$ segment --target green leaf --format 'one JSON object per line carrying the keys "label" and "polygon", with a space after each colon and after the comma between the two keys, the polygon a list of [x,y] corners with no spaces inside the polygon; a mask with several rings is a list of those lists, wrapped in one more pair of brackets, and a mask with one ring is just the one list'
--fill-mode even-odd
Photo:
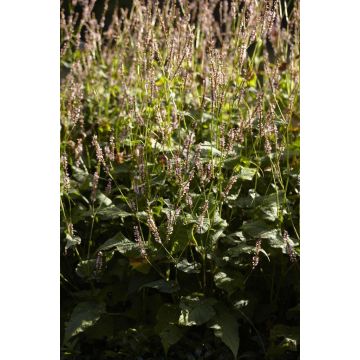
{"label": "green leaf", "polygon": [[221,156],[221,151],[217,150],[215,146],[210,143],[206,141],[201,144],[200,145],[200,153],[202,158],[210,158],[213,156]]}
{"label": "green leaf", "polygon": [[96,196],[97,199],[99,203],[106,206],[110,206],[112,203],[111,199],[110,199],[104,194],[100,192],[98,192]]}
{"label": "green leaf", "polygon": [[226,158],[224,161],[224,167],[227,169],[233,169],[239,162],[241,158],[238,154],[237,156]]}
{"label": "green leaf", "polygon": [[214,215],[214,222],[212,227],[210,231],[210,237],[213,248],[216,244],[219,238],[224,236],[223,234],[228,225],[227,221],[221,218],[221,217],[217,210]]}
{"label": "green leaf", "polygon": [[196,233],[201,234],[203,234],[207,232],[210,228],[211,224],[210,225],[210,220],[207,218],[203,218],[202,224],[199,224],[199,223],[197,220]]}
{"label": "green leaf", "polygon": [[114,248],[122,254],[126,256],[136,255],[137,256],[140,254],[140,250],[138,244],[129,240],[120,232],[118,232],[115,236],[106,241],[104,244],[99,247],[97,251],[104,250],[110,250],[110,249]]}
{"label": "green leaf", "polygon": [[176,282],[174,281],[166,281],[163,279],[159,279],[161,280],[154,281],[146,284],[140,287],[142,288],[139,289],[146,288],[153,288],[158,290],[159,292],[171,294],[172,293],[179,291],[179,288]]}
{"label": "green leaf", "polygon": [[239,178],[243,180],[252,180],[254,176],[257,172],[257,169],[245,167],[242,167],[239,176]]}
{"label": "green leaf", "polygon": [[81,184],[82,184],[86,181],[89,180],[90,176],[89,173],[86,172],[80,168],[75,166],[72,166],[72,176],[75,180]]}
{"label": "green leaf", "polygon": [[175,344],[183,337],[184,331],[184,330],[175,325],[167,325],[159,334],[166,356],[170,347],[170,346]]}
{"label": "green leaf", "polygon": [[192,238],[191,229],[189,226],[186,226],[179,221],[175,224],[173,232],[171,236],[171,244],[170,242],[172,256],[173,255],[183,251],[190,242]]}
{"label": "green leaf", "polygon": [[269,225],[262,220],[254,220],[256,221],[252,221],[244,222],[242,226],[242,230],[245,234],[250,236],[254,238],[265,239],[273,238],[277,235],[278,230]]}
{"label": "green leaf", "polygon": [[200,273],[201,266],[202,265],[196,262],[190,263],[188,263],[190,262],[186,259],[184,259],[177,263],[176,268],[181,271],[187,273]]}
{"label": "green leaf", "polygon": [[[226,245],[229,246],[233,246],[238,244],[242,242],[246,242],[246,238],[245,237],[241,231],[240,231],[233,233],[229,234],[225,237],[221,239],[221,242]],[[236,240],[237,237],[240,240]]]}
{"label": "green leaf", "polygon": [[269,349],[269,355],[272,355],[272,359],[282,354],[286,351],[291,351],[295,352],[298,351],[299,345],[300,336],[299,331],[299,327],[293,326],[295,327],[278,324],[271,329],[270,333],[270,337],[271,345]]}
{"label": "green leaf", "polygon": [[65,249],[68,249],[74,246],[79,245],[80,245],[81,241],[81,238],[78,236],[73,236],[73,238],[70,234],[66,234],[66,241]]}
{"label": "green leaf", "polygon": [[294,340],[296,344],[299,343],[299,337],[300,339],[299,328],[296,326],[288,326],[280,324],[277,324],[271,329],[270,334],[270,338],[273,340],[280,337],[289,338]]}
{"label": "green leaf", "polygon": [[157,324],[155,328],[156,331],[163,329],[165,327],[170,324],[177,324],[179,315],[180,315],[180,310],[177,305],[171,304],[163,304],[159,309],[156,317],[157,319]]}
{"label": "green leaf", "polygon": [[228,249],[227,253],[232,257],[237,257],[241,255],[242,254],[250,254],[253,252],[254,248],[254,247],[249,245],[245,242],[241,242],[236,246],[229,249]]}
{"label": "green leaf", "polygon": [[97,213],[100,217],[106,220],[112,220],[118,218],[124,218],[130,216],[132,216],[133,215],[121,209],[114,205],[112,205],[105,208],[99,210]]}
{"label": "green leaf", "polygon": [[76,200],[80,199],[86,203],[86,204],[90,204],[89,203],[88,199],[77,190],[73,188],[71,188],[68,192],[72,199]]}
{"label": "green leaf", "polygon": [[239,347],[239,343],[238,324],[237,319],[227,310],[225,306],[218,304],[216,307],[216,316],[212,319],[210,327],[214,330],[214,335],[218,337],[227,345],[234,355],[234,359],[236,359]]}
{"label": "green leaf", "polygon": [[182,337],[185,330],[177,326],[177,323],[180,311],[178,307],[174,305],[168,304],[163,304],[160,308],[157,314],[157,323],[155,329],[156,333],[160,336],[164,351],[166,355],[171,345],[173,345],[179,341]]}
{"label": "green leaf", "polygon": [[78,334],[84,331],[88,328],[92,326],[99,320],[101,316],[105,311],[105,303],[85,302],[81,302],[75,307],[71,315],[70,320],[66,323],[64,342],[66,343],[69,339]]}
{"label": "green leaf", "polygon": [[188,326],[201,325],[209,321],[216,313],[213,307],[217,300],[210,298],[201,300],[199,297],[189,297],[182,298],[180,303],[181,313],[179,319],[179,325]]}
{"label": "green leaf", "polygon": [[233,293],[237,290],[243,288],[243,282],[244,280],[241,274],[237,272],[231,273],[219,272],[214,275],[214,277],[215,285],[219,288],[226,291],[230,296]]}
{"label": "green leaf", "polygon": [[86,279],[90,277],[94,274],[96,262],[96,260],[92,259],[90,260],[80,261],[75,270],[76,274],[80,277]]}
{"label": "green leaf", "polygon": [[259,239],[263,239],[267,240],[267,244],[273,248],[279,248],[286,252],[286,244],[283,240],[280,230],[269,225],[262,220],[255,220],[257,221],[252,221],[244,223],[242,227],[243,232],[253,238]]}
{"label": "green leaf", "polygon": [[272,221],[276,221],[278,218],[278,214],[281,208],[285,198],[285,192],[281,190],[278,194],[274,193],[266,196],[262,196],[254,199],[254,203],[257,207],[257,211],[264,220]]}

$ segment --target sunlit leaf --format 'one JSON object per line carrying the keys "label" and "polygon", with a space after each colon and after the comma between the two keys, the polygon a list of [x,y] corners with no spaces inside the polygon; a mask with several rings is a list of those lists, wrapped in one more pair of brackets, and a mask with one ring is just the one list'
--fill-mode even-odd
{"label": "sunlit leaf", "polygon": [[187,273],[200,273],[201,265],[201,264],[195,262],[191,263],[186,259],[184,259],[177,263],[176,268],[181,271]]}

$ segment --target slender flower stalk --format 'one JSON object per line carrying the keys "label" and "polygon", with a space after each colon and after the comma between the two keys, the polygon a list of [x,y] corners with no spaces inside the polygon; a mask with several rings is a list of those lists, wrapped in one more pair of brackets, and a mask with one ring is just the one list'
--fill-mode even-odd
{"label": "slender flower stalk", "polygon": [[148,208],[147,211],[147,224],[150,230],[150,231],[154,238],[157,243],[162,243],[158,229],[155,222],[150,208]]}
{"label": "slender flower stalk", "polygon": [[93,180],[91,196],[91,201],[95,203],[97,191],[99,179],[99,175],[97,171],[96,171],[93,176]]}
{"label": "slender flower stalk", "polygon": [[284,229],[283,235],[283,239],[286,245],[286,251],[289,257],[291,262],[296,262],[297,260],[296,254],[291,243],[291,241],[287,231],[285,230]]}
{"label": "slender flower stalk", "polygon": [[63,184],[65,192],[67,192],[70,188],[70,179],[68,171],[68,167],[67,156],[65,155],[64,154],[61,158],[62,165],[63,169]]}
{"label": "slender flower stalk", "polygon": [[252,259],[252,269],[255,269],[259,263],[259,253],[261,249],[261,240],[257,240],[256,243],[255,250],[255,254]]}
{"label": "slender flower stalk", "polygon": [[142,257],[147,257],[147,254],[145,249],[145,245],[142,237],[140,233],[139,228],[136,224],[134,227],[134,237],[135,241],[138,245],[140,250],[140,253]]}

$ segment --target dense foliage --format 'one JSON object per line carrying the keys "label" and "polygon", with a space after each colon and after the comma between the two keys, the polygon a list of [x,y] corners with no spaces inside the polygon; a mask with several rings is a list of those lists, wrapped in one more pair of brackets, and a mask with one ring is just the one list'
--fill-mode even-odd
{"label": "dense foliage", "polygon": [[119,10],[113,14],[109,26],[106,4],[102,18],[96,18],[93,13],[94,1],[74,0],[61,15],[61,322],[61,351],[63,359],[296,359],[299,355],[299,11],[298,1],[239,0],[175,1],[134,1],[131,11]]}

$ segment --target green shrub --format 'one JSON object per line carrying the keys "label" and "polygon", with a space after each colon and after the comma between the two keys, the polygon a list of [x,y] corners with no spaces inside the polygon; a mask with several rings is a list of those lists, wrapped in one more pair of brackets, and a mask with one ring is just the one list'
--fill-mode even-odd
{"label": "green shrub", "polygon": [[93,1],[73,1],[68,16],[61,17],[61,291],[62,355],[64,359],[166,359],[297,359],[299,351],[299,6],[297,0],[290,5],[274,1],[168,1],[163,3],[135,1],[131,11],[116,11],[108,28],[103,27],[106,13],[98,22],[92,14]]}

